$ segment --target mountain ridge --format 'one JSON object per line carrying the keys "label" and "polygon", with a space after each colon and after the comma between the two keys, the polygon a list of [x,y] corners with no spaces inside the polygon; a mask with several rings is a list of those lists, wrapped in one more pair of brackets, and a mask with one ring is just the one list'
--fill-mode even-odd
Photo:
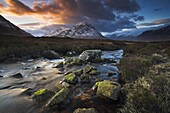
{"label": "mountain ridge", "polygon": [[26,37],[33,36],[29,33],[28,33],[21,29],[17,26],[12,23],[8,20],[6,19],[1,15],[0,16],[0,35],[6,35],[11,36],[9,35],[14,36]]}

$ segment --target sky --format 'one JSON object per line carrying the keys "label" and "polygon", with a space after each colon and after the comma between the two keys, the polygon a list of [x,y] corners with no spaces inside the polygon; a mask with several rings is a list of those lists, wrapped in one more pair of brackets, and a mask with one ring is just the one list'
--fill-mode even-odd
{"label": "sky", "polygon": [[45,27],[47,28],[56,25],[73,25],[79,22],[84,21],[88,22],[97,28],[100,32],[105,33],[113,33],[119,31],[125,31],[137,29],[151,28],[170,24],[170,0],[0,0],[0,14],[2,15],[16,25],[17,25],[23,29],[34,30]]}

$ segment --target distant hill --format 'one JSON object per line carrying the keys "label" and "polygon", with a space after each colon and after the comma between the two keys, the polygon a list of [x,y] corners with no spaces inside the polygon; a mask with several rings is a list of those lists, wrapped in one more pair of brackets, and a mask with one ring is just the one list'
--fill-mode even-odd
{"label": "distant hill", "polygon": [[136,38],[137,40],[142,41],[169,41],[170,39],[170,25],[168,26],[154,30],[144,31],[146,32],[144,32]]}
{"label": "distant hill", "polygon": [[18,27],[13,24],[9,21],[4,18],[4,17],[0,15],[0,35],[6,35],[17,36],[24,37],[28,36],[32,36],[32,35],[28,33],[23,30],[22,30]]}
{"label": "distant hill", "polygon": [[71,38],[84,39],[105,39],[99,31],[94,27],[90,24],[86,22],[81,22],[79,23],[74,26],[70,28],[68,28],[60,27],[59,29],[55,29],[55,30],[51,32],[47,35],[45,36],[54,37],[67,37]]}

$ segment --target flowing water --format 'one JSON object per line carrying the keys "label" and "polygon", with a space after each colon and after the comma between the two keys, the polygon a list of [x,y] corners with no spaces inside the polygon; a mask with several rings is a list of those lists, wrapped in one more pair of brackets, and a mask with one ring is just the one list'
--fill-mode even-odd
{"label": "flowing water", "polygon": [[[55,84],[63,79],[63,73],[67,71],[68,70],[74,70],[82,68],[84,66],[73,66],[72,68],[68,68],[64,70],[56,69],[58,68],[53,68],[54,63],[59,62],[64,62],[64,59],[49,60],[41,59],[37,59],[35,60],[31,59],[29,60],[24,62],[20,62],[12,64],[0,64],[0,113],[58,113],[58,111],[56,110],[44,110],[43,105],[43,103],[37,103],[31,99],[30,98],[30,94],[31,94],[35,91],[41,88],[46,88],[48,89],[56,92],[56,89]],[[101,64],[103,63],[95,64],[91,64],[93,65],[97,67],[97,68],[101,73],[100,75],[96,76],[96,78],[90,83],[86,85],[78,84],[74,87],[74,93],[71,105],[67,105],[69,106],[65,109],[67,110],[61,110],[64,112],[71,112],[78,107],[98,107],[99,110],[106,106],[107,104],[107,108],[113,110],[113,105],[112,101],[99,99],[95,97],[87,101],[80,101],[80,97],[84,96],[84,95],[86,91],[88,95],[89,94],[91,93],[91,88],[94,84],[96,79],[108,80],[112,80],[116,81],[119,77],[119,71],[115,64],[119,63],[119,62],[123,55],[123,50],[118,50],[116,51],[103,51],[102,54],[102,58],[114,59],[116,63],[109,63]],[[23,78],[14,78],[10,76],[15,74],[20,72],[23,76]],[[113,76],[109,77],[107,73],[115,73]],[[105,101],[105,105],[101,104]]]}

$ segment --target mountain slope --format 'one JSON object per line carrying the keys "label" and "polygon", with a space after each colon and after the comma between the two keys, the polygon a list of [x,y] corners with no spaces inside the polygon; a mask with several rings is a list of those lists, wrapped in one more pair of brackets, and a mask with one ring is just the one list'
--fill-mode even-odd
{"label": "mountain slope", "polygon": [[170,40],[170,25],[156,30],[151,30],[143,32],[141,35],[139,35],[137,39],[143,41],[165,41]]}
{"label": "mountain slope", "polygon": [[32,35],[28,33],[23,30],[22,30],[18,27],[13,24],[9,21],[4,18],[4,17],[0,15],[0,35],[5,35],[18,36],[23,37],[28,36],[32,36]]}
{"label": "mountain slope", "polygon": [[70,28],[60,29],[62,30],[57,30],[57,31],[52,33],[51,35],[50,33],[50,36],[61,37],[77,38],[80,39],[104,39],[104,38],[100,32],[95,29],[92,25],[86,22],[81,22],[77,24],[76,25]]}

